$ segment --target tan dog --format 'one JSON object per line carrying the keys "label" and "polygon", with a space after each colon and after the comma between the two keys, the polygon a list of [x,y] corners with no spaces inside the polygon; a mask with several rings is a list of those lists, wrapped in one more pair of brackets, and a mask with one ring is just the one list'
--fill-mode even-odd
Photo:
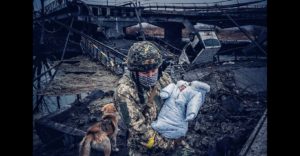
{"label": "tan dog", "polygon": [[109,104],[104,105],[101,110],[103,113],[102,120],[100,121],[88,128],[86,135],[80,143],[79,148],[79,156],[89,156],[91,148],[95,149],[99,151],[104,151],[105,156],[109,156],[111,153],[111,145],[110,138],[113,141],[112,148],[116,151],[120,150],[116,147],[116,139],[118,131],[118,124],[119,116],[115,107],[113,103],[109,103]]}

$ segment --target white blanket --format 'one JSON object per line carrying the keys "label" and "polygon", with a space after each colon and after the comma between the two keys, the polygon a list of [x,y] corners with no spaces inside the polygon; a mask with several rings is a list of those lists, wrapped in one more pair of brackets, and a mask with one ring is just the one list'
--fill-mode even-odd
{"label": "white blanket", "polygon": [[165,99],[165,102],[160,112],[156,121],[151,124],[152,128],[166,138],[177,139],[181,137],[186,135],[188,128],[188,122],[194,119],[197,115],[200,108],[203,104],[205,99],[205,94],[210,91],[210,87],[208,84],[198,81],[194,81],[190,83],[183,81],[178,81],[176,85],[172,83],[162,89],[160,95],[162,99]]}

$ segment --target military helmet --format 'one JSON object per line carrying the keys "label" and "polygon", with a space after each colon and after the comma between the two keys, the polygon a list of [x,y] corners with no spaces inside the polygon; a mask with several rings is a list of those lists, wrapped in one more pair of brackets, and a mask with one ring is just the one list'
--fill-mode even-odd
{"label": "military helmet", "polygon": [[160,53],[160,51],[157,46],[156,46],[152,43],[148,41],[142,41],[140,42],[134,43],[130,48],[128,54],[127,65],[129,70],[132,71],[146,71],[157,68],[162,64],[162,57]]}

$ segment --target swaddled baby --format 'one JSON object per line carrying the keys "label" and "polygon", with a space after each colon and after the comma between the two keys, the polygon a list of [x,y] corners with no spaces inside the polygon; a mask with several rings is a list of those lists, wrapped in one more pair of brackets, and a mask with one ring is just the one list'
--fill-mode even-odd
{"label": "swaddled baby", "polygon": [[156,121],[151,124],[152,128],[166,138],[177,139],[183,136],[185,136],[188,129],[188,122],[194,119],[197,115],[200,108],[204,102],[205,94],[210,91],[210,87],[208,84],[198,81],[194,81],[189,84],[188,82],[180,80],[176,85],[173,82],[161,90],[160,94],[161,98],[166,100],[160,112]]}

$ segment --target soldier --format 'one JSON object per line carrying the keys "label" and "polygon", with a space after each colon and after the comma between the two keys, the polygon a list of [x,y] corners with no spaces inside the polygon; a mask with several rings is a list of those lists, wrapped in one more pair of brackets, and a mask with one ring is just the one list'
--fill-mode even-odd
{"label": "soldier", "polygon": [[149,155],[162,155],[169,154],[170,151],[173,151],[178,140],[173,140],[161,137],[159,134],[152,129],[151,124],[156,119],[161,107],[162,107],[163,102],[159,95],[160,90],[172,82],[171,78],[168,74],[161,71],[160,67],[162,63],[162,57],[158,48],[150,42],[145,41],[135,43],[129,50],[128,55],[127,66],[129,71],[125,72],[122,78],[119,80],[114,99],[120,113],[129,131],[129,135],[127,141],[130,156]]}

